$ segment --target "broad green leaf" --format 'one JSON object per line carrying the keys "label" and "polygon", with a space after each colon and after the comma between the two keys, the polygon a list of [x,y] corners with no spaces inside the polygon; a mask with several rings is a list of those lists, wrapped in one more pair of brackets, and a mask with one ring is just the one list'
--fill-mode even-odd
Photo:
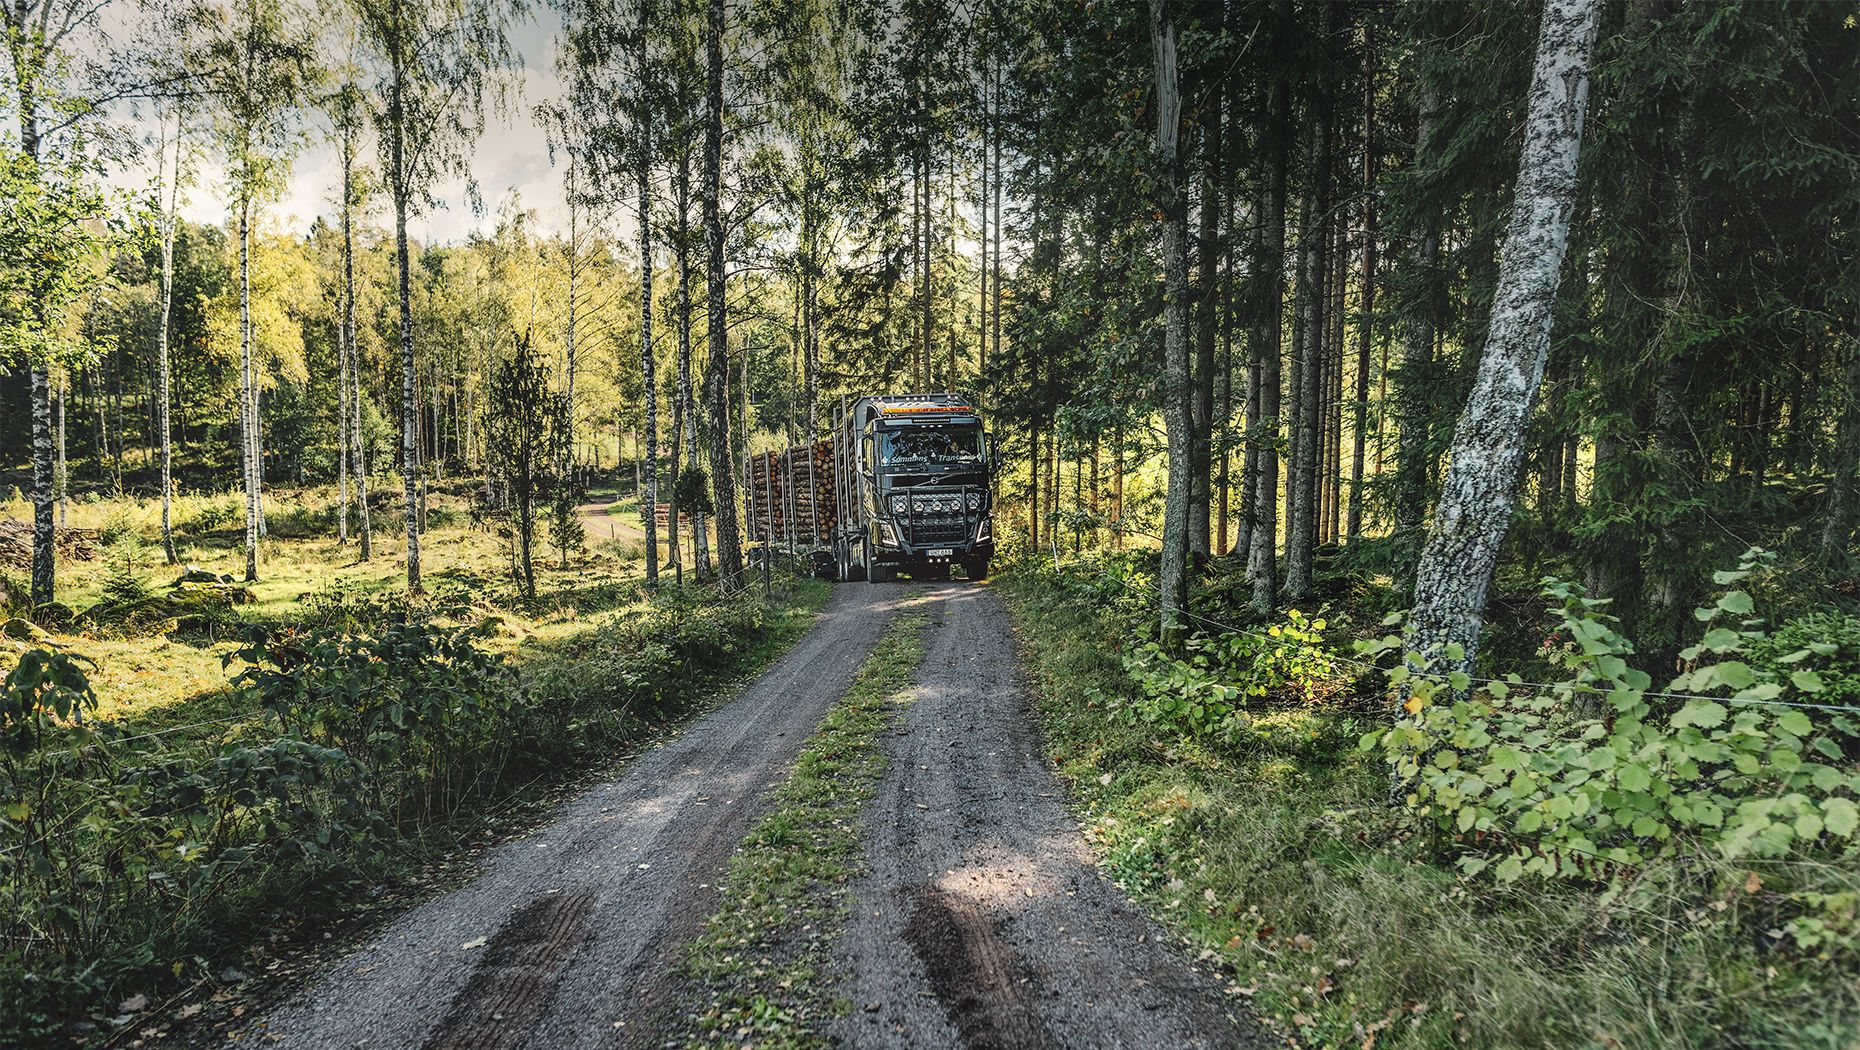
{"label": "broad green leaf", "polygon": [[1756,676],[1748,665],[1740,661],[1726,661],[1712,666],[1713,676],[1718,682],[1733,689],[1742,689],[1747,688],[1756,682]]}
{"label": "broad green leaf", "polygon": [[1831,834],[1851,838],[1860,826],[1860,810],[1852,800],[1841,797],[1825,799],[1821,805],[1824,825]]}
{"label": "broad green leaf", "polygon": [[1718,609],[1738,615],[1747,615],[1754,611],[1754,604],[1748,593],[1740,590],[1732,590],[1721,597],[1716,604]]}
{"label": "broad green leaf", "polygon": [[1691,700],[1672,717],[1671,724],[1675,727],[1690,725],[1702,728],[1713,728],[1722,724],[1727,716],[1727,708],[1722,704],[1708,700]]}
{"label": "broad green leaf", "polygon": [[1777,718],[1777,724],[1780,729],[1797,736],[1806,736],[1812,732],[1813,725],[1810,719],[1799,710],[1787,710]]}
{"label": "broad green leaf", "polygon": [[1646,766],[1638,763],[1630,763],[1620,767],[1617,774],[1619,787],[1629,792],[1644,792],[1651,786],[1651,775]]}
{"label": "broad green leaf", "polygon": [[1811,693],[1818,693],[1823,691],[1825,687],[1819,675],[1814,670],[1797,670],[1790,673],[1791,682],[1801,691]]}

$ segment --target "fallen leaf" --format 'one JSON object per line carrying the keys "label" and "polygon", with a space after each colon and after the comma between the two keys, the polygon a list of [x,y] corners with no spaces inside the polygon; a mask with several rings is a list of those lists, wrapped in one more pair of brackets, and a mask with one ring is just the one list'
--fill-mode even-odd
{"label": "fallen leaf", "polygon": [[486,939],[484,936],[467,941],[460,945],[461,950],[472,950],[484,946]]}
{"label": "fallen leaf", "polygon": [[1103,774],[1098,778],[1098,782],[1102,785],[1108,786],[1112,781],[1113,777],[1111,773],[1108,772]]}
{"label": "fallen leaf", "polygon": [[149,1001],[145,994],[139,993],[119,1003],[119,1013],[133,1013],[141,1011],[147,1008]]}
{"label": "fallen leaf", "polygon": [[1763,882],[1760,876],[1755,871],[1749,871],[1747,875],[1744,886],[1746,894],[1755,894],[1761,889]]}

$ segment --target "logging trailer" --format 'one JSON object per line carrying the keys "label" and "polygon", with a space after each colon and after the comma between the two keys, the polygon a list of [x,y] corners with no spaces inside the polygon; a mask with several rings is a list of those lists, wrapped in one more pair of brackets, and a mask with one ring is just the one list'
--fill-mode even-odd
{"label": "logging trailer", "polygon": [[991,477],[995,466],[994,448],[978,410],[958,394],[938,393],[862,397],[837,407],[831,439],[750,457],[747,474],[752,535],[769,552],[779,545],[809,557],[815,573],[842,581],[884,582],[903,572],[917,579],[945,579],[958,564],[973,581],[986,577],[993,553]]}

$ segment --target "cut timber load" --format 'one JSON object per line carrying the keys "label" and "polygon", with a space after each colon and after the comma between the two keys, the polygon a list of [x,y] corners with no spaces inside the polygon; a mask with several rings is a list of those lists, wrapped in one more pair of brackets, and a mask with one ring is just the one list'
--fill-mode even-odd
{"label": "cut timber load", "polygon": [[768,452],[750,457],[749,493],[752,540],[769,540],[778,544],[809,548],[830,544],[837,521],[832,441],[822,441],[777,452]]}

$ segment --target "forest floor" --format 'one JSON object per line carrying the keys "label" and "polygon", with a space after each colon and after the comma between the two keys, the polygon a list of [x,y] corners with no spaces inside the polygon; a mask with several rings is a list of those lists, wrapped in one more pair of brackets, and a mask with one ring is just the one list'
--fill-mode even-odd
{"label": "forest floor", "polygon": [[[614,586],[641,577],[641,541],[626,534],[626,518],[609,513],[616,530],[588,528],[585,551],[567,570],[546,550],[535,558],[541,602],[522,602],[511,579],[507,541],[470,523],[464,498],[444,491],[430,493],[428,530],[422,536],[423,577],[429,591],[442,600],[461,599],[498,618],[501,628],[487,639],[488,647],[520,658],[532,650],[559,645],[585,630],[584,617],[623,599]],[[239,622],[292,623],[356,601],[390,600],[406,587],[404,516],[390,506],[374,514],[371,559],[359,559],[357,522],[351,521],[349,543],[335,543],[328,509],[334,490],[327,487],[274,491],[269,498],[270,533],[261,543],[258,582],[238,585],[250,595],[233,609]],[[130,497],[72,501],[69,527],[96,530],[102,541],[94,559],[59,563],[57,599],[79,614],[102,602],[114,577],[130,574],[154,592],[165,592],[185,568],[195,567],[243,582],[245,561],[236,494],[178,497],[174,516],[179,566],[165,565],[159,545],[159,503]],[[51,637],[62,649],[95,662],[89,677],[99,699],[98,715],[136,728],[159,729],[221,715],[228,677],[222,659],[237,647],[236,630],[178,637],[174,632],[133,630],[107,623],[54,628]],[[0,507],[0,516],[30,521],[30,510],[22,503]],[[398,489],[377,488],[377,506],[398,501]],[[23,592],[25,572],[7,569]]]}
{"label": "forest floor", "polygon": [[[549,1047],[807,1041],[832,1036],[856,1046],[1248,1046],[1263,1042],[1217,977],[1200,971],[1103,879],[1044,762],[1002,600],[983,585],[838,586],[809,635],[737,698],[563,807],[543,828],[490,851],[474,881],[391,920],[245,1031],[286,1046]],[[834,832],[857,845],[841,876],[758,882],[758,871],[830,851]],[[717,1020],[720,1001],[757,1003],[743,1027]],[[772,901],[776,916],[763,928],[741,929],[732,922]],[[835,809],[821,794],[864,782],[851,806]]]}

